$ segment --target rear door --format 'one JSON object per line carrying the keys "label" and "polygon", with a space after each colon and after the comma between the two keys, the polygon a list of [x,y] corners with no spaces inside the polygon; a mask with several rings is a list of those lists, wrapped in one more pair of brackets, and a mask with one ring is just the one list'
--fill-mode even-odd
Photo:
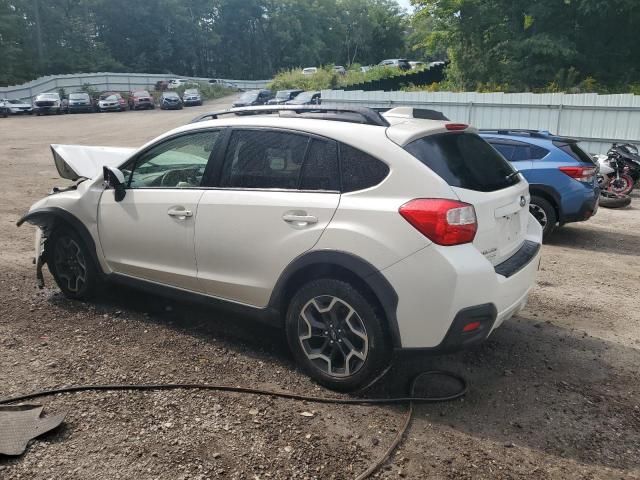
{"label": "rear door", "polygon": [[424,137],[411,143],[405,147],[412,154],[444,179],[452,188],[461,201],[471,204],[475,207],[478,224],[478,230],[473,243],[492,264],[496,265],[508,258],[522,245],[525,239],[529,217],[528,205],[529,199],[528,183],[485,141],[474,133],[445,133]]}
{"label": "rear door", "polygon": [[200,289],[209,295],[250,305],[262,307],[266,306],[276,281],[289,263],[315,245],[333,216],[340,200],[337,149],[335,142],[291,132],[262,129],[240,129],[231,131],[225,151],[223,167],[212,187],[206,190],[199,203],[195,235],[195,247]]}

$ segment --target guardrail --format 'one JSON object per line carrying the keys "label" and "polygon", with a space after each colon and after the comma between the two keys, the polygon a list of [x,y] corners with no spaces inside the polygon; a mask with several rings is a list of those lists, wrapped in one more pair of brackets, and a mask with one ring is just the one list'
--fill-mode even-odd
{"label": "guardrail", "polygon": [[[150,89],[159,81],[175,78],[180,78],[202,82],[209,82],[209,78],[175,76],[164,74],[145,74],[101,72],[97,73],[84,73],[65,75],[45,76],[21,85],[0,87],[0,98],[24,100],[31,99],[40,93],[54,91],[63,88],[68,92],[79,90],[87,84],[100,91],[112,90],[119,91],[130,91],[134,89]],[[244,90],[265,88],[269,80],[250,80],[216,79],[220,82]]]}
{"label": "guardrail", "polygon": [[587,151],[594,153],[605,153],[613,142],[640,143],[640,96],[628,94],[616,95],[581,94],[484,93],[466,92],[459,93],[443,92],[374,92],[331,90],[323,90],[322,103],[326,105],[365,106],[376,108],[392,108],[398,106],[413,106],[438,110],[452,120],[467,123],[479,128],[539,129],[580,140]]}

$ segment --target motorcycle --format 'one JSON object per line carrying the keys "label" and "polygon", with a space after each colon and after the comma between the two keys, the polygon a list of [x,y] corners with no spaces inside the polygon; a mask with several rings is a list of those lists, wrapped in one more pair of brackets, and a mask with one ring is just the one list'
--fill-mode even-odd
{"label": "motorcycle", "polygon": [[594,155],[594,159],[598,167],[597,179],[600,190],[599,206],[606,208],[622,208],[628,206],[631,202],[631,197],[627,195],[617,193],[610,191],[611,184],[620,178],[616,169],[611,164],[612,162],[608,155]]}
{"label": "motorcycle", "polygon": [[610,173],[609,177],[611,181],[608,188],[610,192],[628,195],[633,190],[640,179],[640,155],[638,155],[638,150],[636,146],[631,144],[618,144],[614,143],[607,153],[610,166],[615,169],[615,173]]}

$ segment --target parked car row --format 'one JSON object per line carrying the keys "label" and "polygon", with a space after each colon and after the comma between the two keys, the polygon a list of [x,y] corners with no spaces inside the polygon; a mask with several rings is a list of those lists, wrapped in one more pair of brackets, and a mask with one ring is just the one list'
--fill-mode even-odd
{"label": "parked car row", "polygon": [[[406,59],[386,59],[379,62],[377,66],[391,67],[400,69],[401,70],[421,69],[441,62],[433,62],[429,64],[421,61],[410,61]],[[302,75],[312,75],[318,73],[318,67],[307,67],[302,70]],[[347,70],[343,65],[336,65],[332,67],[333,71],[344,76],[346,74]],[[360,71],[364,73],[372,69],[372,65],[360,67]]]}
{"label": "parked car row", "polygon": [[[102,92],[97,98],[92,98],[87,92],[74,92],[63,98],[58,92],[48,92],[37,95],[32,103],[20,100],[6,100],[0,99],[0,116],[4,117],[22,114],[37,115],[75,113],[86,113],[133,110],[156,109],[156,103],[153,95],[146,90],[135,90],[128,93],[126,98],[121,93],[113,91]],[[174,91],[163,91],[159,100],[160,109],[180,109],[184,106],[203,105],[202,95],[197,88],[185,89],[182,97]]]}
{"label": "parked car row", "polygon": [[274,94],[271,90],[265,89],[253,90],[245,92],[232,104],[234,108],[240,107],[264,105],[279,105],[283,104],[298,105],[321,105],[321,93],[318,91],[304,91],[300,89],[279,90]]}

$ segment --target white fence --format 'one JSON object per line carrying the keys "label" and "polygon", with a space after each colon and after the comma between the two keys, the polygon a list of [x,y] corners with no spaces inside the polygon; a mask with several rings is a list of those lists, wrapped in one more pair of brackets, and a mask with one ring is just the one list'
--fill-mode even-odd
{"label": "white fence", "polygon": [[[209,78],[184,77],[165,74],[145,74],[100,72],[102,73],[95,73],[62,75],[41,77],[30,82],[16,86],[0,87],[0,98],[27,100],[43,92],[55,91],[60,88],[64,88],[68,92],[79,90],[83,86],[87,84],[100,91],[108,90],[121,91],[129,91],[133,89],[150,89],[159,81],[174,78],[184,78],[197,81],[208,82]],[[218,79],[219,81],[243,90],[265,88],[269,80],[248,81],[242,80]]]}
{"label": "white fence", "polygon": [[640,96],[628,94],[620,95],[578,94],[484,93],[412,92],[379,92],[324,90],[322,94],[322,103],[328,105],[368,106],[374,108],[392,108],[400,105],[433,109],[440,111],[451,120],[470,124],[478,128],[527,129],[547,130],[555,134],[579,139],[586,150],[593,153],[605,153],[613,142],[623,142],[640,143]]}

